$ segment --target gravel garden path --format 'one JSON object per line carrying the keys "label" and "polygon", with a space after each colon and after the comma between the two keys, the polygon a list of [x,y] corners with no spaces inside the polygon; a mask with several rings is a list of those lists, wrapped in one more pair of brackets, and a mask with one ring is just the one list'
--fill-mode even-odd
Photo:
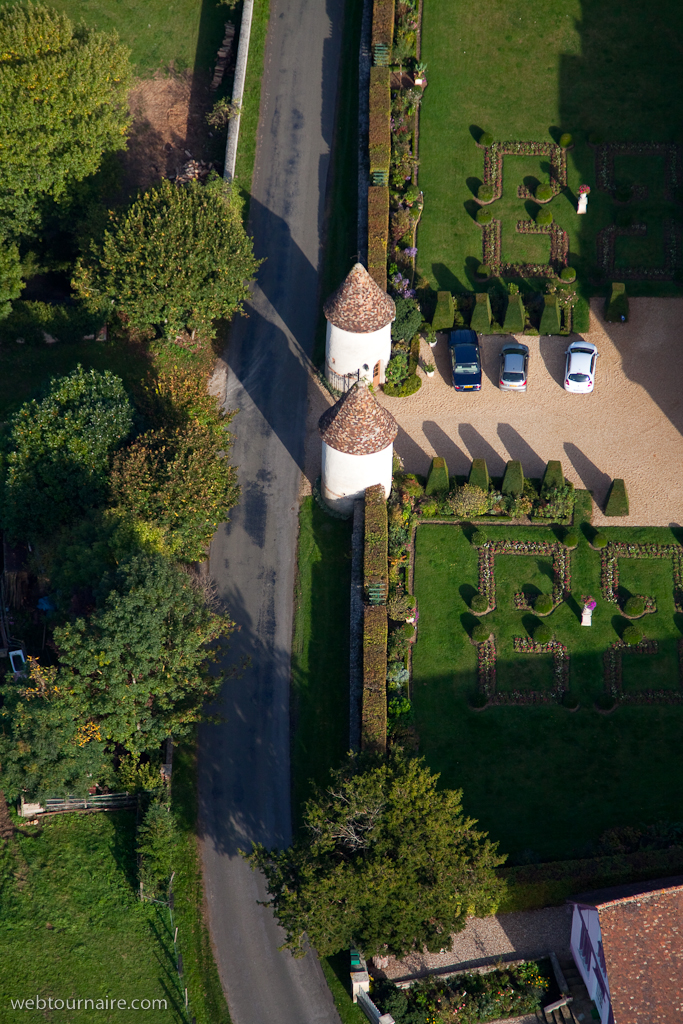
{"label": "gravel garden path", "polygon": [[[615,525],[682,525],[683,519],[683,299],[631,298],[628,324],[607,324],[602,320],[603,299],[592,300],[590,332],[583,336],[597,345],[599,354],[594,394],[583,396],[566,393],[562,387],[567,337],[520,338],[530,349],[529,386],[526,394],[502,393],[497,386],[500,349],[509,336],[489,336],[481,339],[484,378],[481,393],[457,394],[452,389],[446,335],[442,335],[433,351],[423,342],[424,358],[436,362],[437,371],[413,397],[401,399],[378,396],[400,424],[396,447],[408,471],[427,473],[433,455],[445,456],[450,474],[468,473],[472,457],[486,457],[491,475],[502,475],[507,459],[520,459],[527,477],[541,477],[547,460],[561,459],[567,479],[592,491],[598,507],[603,504],[612,478],[625,478],[630,502],[630,517],[606,520],[597,506],[593,522]],[[332,400],[316,381],[310,383],[305,492],[320,472],[320,440],[317,434],[317,418]]]}

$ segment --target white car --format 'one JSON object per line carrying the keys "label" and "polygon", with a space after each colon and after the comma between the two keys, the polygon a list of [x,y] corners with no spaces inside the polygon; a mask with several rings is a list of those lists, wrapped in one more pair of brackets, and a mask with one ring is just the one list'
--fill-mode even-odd
{"label": "white car", "polygon": [[595,380],[595,370],[598,353],[596,346],[592,343],[581,340],[572,343],[566,351],[566,365],[564,387],[567,392],[586,394],[593,391]]}

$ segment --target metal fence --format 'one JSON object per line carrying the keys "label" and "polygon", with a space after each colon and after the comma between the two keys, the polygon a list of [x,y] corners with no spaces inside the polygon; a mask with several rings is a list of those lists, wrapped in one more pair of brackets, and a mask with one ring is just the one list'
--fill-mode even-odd
{"label": "metal fence", "polygon": [[45,803],[45,812],[60,812],[91,809],[120,809],[137,805],[137,799],[136,794],[122,793],[114,794],[98,794],[82,798],[71,797],[59,798],[46,798]]}
{"label": "metal fence", "polygon": [[327,365],[325,366],[325,375],[331,387],[340,392],[345,393],[350,390],[353,385],[360,381],[361,377],[361,370],[359,369],[355,372],[343,375],[338,374]]}

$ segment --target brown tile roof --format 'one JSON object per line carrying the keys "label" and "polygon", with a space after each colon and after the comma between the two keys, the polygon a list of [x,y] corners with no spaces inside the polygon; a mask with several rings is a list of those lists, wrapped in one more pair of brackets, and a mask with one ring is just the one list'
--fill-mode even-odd
{"label": "brown tile roof", "polygon": [[377,401],[366,385],[362,383],[358,383],[322,414],[318,425],[319,433],[327,445],[338,451],[354,455],[369,455],[383,450],[392,443],[398,433],[398,426],[393,416],[383,407]]}
{"label": "brown tile roof", "polygon": [[394,302],[375,282],[361,263],[356,263],[338,289],[328,298],[323,307],[326,318],[337,327],[353,333],[369,333],[380,329],[395,319],[396,311]]}
{"label": "brown tile roof", "polygon": [[648,883],[618,887],[573,897],[571,901],[593,906],[598,910],[612,1006],[615,1024],[670,1024],[683,1019],[683,875]]}

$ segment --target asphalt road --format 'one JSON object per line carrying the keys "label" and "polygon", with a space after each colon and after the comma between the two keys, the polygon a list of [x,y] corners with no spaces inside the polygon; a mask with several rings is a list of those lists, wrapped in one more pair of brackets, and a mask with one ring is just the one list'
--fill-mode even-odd
{"label": "asphalt road", "polygon": [[219,529],[211,548],[210,569],[227,608],[240,628],[229,648],[231,663],[246,655],[251,662],[240,678],[226,682],[221,710],[226,722],[201,728],[199,786],[202,857],[210,927],[218,968],[234,1024],[340,1024],[317,959],[309,955],[299,960],[277,949],[284,937],[270,910],[257,904],[265,895],[262,875],[253,872],[238,853],[256,840],[272,847],[288,845],[291,835],[289,733],[289,681],[299,484],[303,463],[308,365],[318,311],[318,274],[325,195],[339,66],[343,0],[272,0],[257,154],[250,217],[257,255],[265,257],[247,314],[233,326],[228,352],[227,407],[241,410],[233,422],[235,436],[234,461],[238,467],[243,496],[228,525]]}

